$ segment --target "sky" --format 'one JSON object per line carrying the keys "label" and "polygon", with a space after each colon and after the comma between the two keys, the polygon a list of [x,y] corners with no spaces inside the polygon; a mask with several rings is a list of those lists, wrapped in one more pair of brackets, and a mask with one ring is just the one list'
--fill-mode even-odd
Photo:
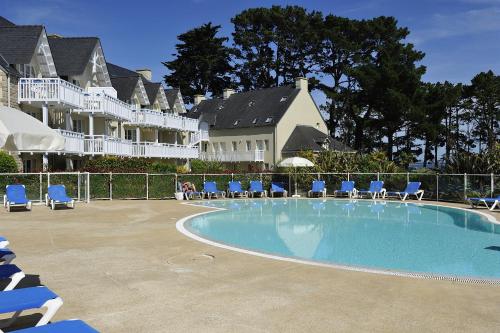
{"label": "sky", "polygon": [[302,1],[224,0],[144,0],[140,1],[123,0],[119,1],[101,0],[0,0],[0,15],[18,24],[44,24],[49,34],[55,33],[65,36],[100,36],[107,61],[132,69],[149,68],[153,71],[153,79],[160,81],[167,70],[160,62],[172,59],[178,35],[204,23],[211,22],[222,26],[221,34],[229,37],[232,30],[231,17],[247,8],[276,5],[298,5],[325,13],[359,19],[384,15],[396,17],[400,25],[408,27],[411,33],[407,40],[427,55],[421,63],[428,68],[423,80],[434,82],[447,80],[453,82],[469,82],[474,75],[482,71],[492,70],[500,74],[500,0],[306,0]]}

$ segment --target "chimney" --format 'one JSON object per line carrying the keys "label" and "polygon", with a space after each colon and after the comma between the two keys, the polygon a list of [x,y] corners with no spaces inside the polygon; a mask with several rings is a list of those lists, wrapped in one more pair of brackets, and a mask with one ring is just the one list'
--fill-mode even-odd
{"label": "chimney", "polygon": [[150,69],[144,68],[146,69],[137,69],[136,72],[141,75],[145,78],[150,81],[152,80],[152,71]]}
{"label": "chimney", "polygon": [[296,89],[304,90],[307,91],[308,89],[308,82],[307,78],[303,77],[299,77],[295,78],[295,85]]}
{"label": "chimney", "polygon": [[223,98],[224,100],[228,99],[231,95],[235,93],[234,89],[231,89],[227,88],[223,90]]}
{"label": "chimney", "polygon": [[205,100],[205,96],[204,95],[196,94],[198,95],[194,95],[194,104],[195,106],[199,104],[203,101]]}

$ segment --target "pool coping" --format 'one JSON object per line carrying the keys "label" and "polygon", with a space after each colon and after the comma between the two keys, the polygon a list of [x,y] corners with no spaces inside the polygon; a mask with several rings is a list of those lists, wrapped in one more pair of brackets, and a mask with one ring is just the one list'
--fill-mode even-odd
{"label": "pool coping", "polygon": [[[181,233],[190,238],[208,245],[228,250],[269,259],[277,260],[320,267],[340,269],[350,271],[377,274],[389,276],[405,277],[446,281],[471,284],[500,285],[500,279],[495,279],[468,277],[453,276],[428,273],[421,273],[382,269],[369,268],[360,266],[354,266],[313,261],[277,255],[250,250],[234,246],[204,238],[189,231],[184,225],[189,220],[195,217],[226,210],[227,208],[213,207],[196,204],[203,201],[198,200],[191,203],[184,202],[181,204],[199,207],[206,208],[211,210],[190,215],[179,219],[176,223],[176,229]],[[500,225],[500,222],[492,215],[461,207],[456,207],[447,205],[413,202],[404,202],[420,205],[429,205],[445,207],[463,210],[479,214],[486,217],[491,223]],[[350,200],[345,198],[318,198],[321,200]],[[311,199],[313,198],[284,198],[289,200]],[[227,198],[224,200],[238,200],[240,199]],[[360,200],[373,201],[369,199],[353,199]],[[245,199],[248,200],[260,200],[258,199]],[[266,199],[273,200],[272,197]],[[281,198],[273,198],[275,199],[283,199]]]}

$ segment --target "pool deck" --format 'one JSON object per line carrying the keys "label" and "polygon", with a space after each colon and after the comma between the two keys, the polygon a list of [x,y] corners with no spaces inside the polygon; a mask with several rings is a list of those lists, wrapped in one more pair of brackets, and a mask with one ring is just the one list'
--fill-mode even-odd
{"label": "pool deck", "polygon": [[[63,298],[64,304],[55,317],[54,321],[72,318],[83,319],[102,332],[380,332],[494,332],[500,328],[500,285],[480,285],[382,275],[306,265],[258,257],[210,246],[186,237],[176,230],[175,224],[178,219],[207,209],[183,204],[175,200],[162,201],[100,201],[77,205],[77,209],[52,211],[42,206],[34,206],[32,212],[0,213],[0,235],[7,237],[18,257],[13,261],[29,275],[23,287],[43,283]],[[35,315],[22,316],[15,327],[21,327],[37,319]],[[492,213],[496,218],[500,221],[500,213]]]}

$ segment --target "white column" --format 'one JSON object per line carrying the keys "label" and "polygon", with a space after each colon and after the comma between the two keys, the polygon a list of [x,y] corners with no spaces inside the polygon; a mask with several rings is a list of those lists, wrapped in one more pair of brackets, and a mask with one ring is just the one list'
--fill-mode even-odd
{"label": "white column", "polygon": [[94,135],[94,118],[93,114],[90,113],[89,116],[89,135],[92,136]]}
{"label": "white column", "polygon": [[43,172],[47,172],[48,170],[48,154],[46,153],[44,153],[42,157],[42,168]]}
{"label": "white column", "polygon": [[158,129],[154,129],[155,141],[155,143],[159,143],[159,133]]}
{"label": "white column", "polygon": [[44,125],[48,126],[48,104],[46,103],[45,102],[42,106],[42,121]]}
{"label": "white column", "polygon": [[177,145],[178,139],[178,133],[176,132],[174,132],[174,141],[175,145]]}
{"label": "white column", "polygon": [[140,127],[136,127],[136,142],[139,143],[141,142],[140,133]]}

